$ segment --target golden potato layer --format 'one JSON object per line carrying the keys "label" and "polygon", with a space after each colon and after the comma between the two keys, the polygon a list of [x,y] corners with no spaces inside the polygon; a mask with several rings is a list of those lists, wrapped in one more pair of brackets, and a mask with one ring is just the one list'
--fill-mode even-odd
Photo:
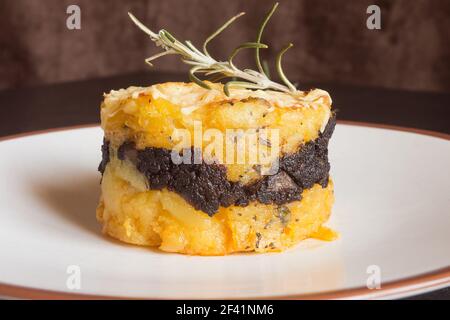
{"label": "golden potato layer", "polygon": [[[172,82],[154,85],[147,88],[132,87],[107,93],[101,107],[101,123],[105,133],[105,137],[115,149],[126,141],[134,142],[137,148],[153,147],[171,149],[178,147],[180,140],[176,133],[181,129],[187,129],[193,139],[195,125],[200,123],[204,132],[211,128],[225,134],[227,130],[234,129],[277,130],[279,136],[276,153],[273,146],[268,146],[267,155],[269,164],[284,154],[296,152],[304,143],[316,139],[324,129],[330,117],[331,99],[327,92],[318,89],[307,92],[299,92],[294,95],[272,91],[234,89],[228,98],[222,91],[222,84],[210,83],[212,90],[204,89],[193,83]],[[218,160],[227,167],[227,178],[231,181],[238,181],[248,183],[259,178],[259,173],[253,170],[255,164],[248,161],[244,163],[227,163]],[[244,134],[244,139],[251,140],[250,134]],[[189,141],[183,147],[190,147],[193,143]],[[203,150],[208,144],[201,145]]]}
{"label": "golden potato layer", "polygon": [[260,252],[281,251],[308,237],[315,237],[330,241],[335,237],[335,233],[323,226],[329,217],[334,199],[332,181],[324,188],[317,184],[302,193],[302,200],[292,202],[282,206],[268,205],[252,202],[247,207],[233,206],[220,208],[218,213],[211,217],[189,205],[181,196],[166,190],[146,190],[144,177],[129,163],[113,159],[106,167],[102,182],[102,196],[97,211],[97,218],[103,225],[104,233],[125,242],[139,245],[157,247],[163,251],[197,255],[223,255],[235,252],[255,251]]}

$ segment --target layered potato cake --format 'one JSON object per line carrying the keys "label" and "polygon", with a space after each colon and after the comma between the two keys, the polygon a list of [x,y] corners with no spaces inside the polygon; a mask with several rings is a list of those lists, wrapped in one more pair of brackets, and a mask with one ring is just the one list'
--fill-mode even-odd
{"label": "layered potato cake", "polygon": [[[333,184],[329,176],[328,143],[335,127],[335,115],[331,108],[331,99],[327,92],[318,89],[292,94],[268,90],[234,89],[226,97],[221,83],[208,83],[210,90],[191,83],[169,82],[144,88],[132,87],[107,93],[101,106],[101,124],[104,131],[104,142],[99,170],[102,174],[100,202],[97,209],[97,219],[102,223],[104,233],[127,243],[156,247],[164,251],[196,255],[223,255],[235,252],[260,252],[281,251],[309,237],[331,240],[335,237],[334,232],[323,226],[329,217],[333,203]],[[252,145],[264,155],[265,162],[260,164],[249,160],[255,153]],[[236,151],[231,158],[223,157],[228,151],[227,147]],[[190,161],[174,161],[174,153]],[[262,138],[262,132],[275,132],[277,137],[267,134]],[[228,130],[239,133],[229,139]],[[244,154],[240,162],[236,157],[239,151]],[[225,138],[217,144],[222,133]],[[211,152],[213,141],[216,148]]]}

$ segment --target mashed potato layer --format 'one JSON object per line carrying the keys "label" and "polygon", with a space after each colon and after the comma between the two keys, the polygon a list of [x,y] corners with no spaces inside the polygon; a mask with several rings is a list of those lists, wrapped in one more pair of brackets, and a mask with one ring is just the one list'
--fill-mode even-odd
{"label": "mashed potato layer", "polygon": [[[172,149],[180,147],[180,138],[177,134],[180,129],[189,132],[192,139],[196,136],[195,126],[200,123],[203,132],[212,129],[220,132],[225,136],[227,130],[277,130],[276,151],[274,144],[268,145],[264,152],[269,168],[271,163],[285,154],[295,153],[306,142],[316,139],[324,129],[331,115],[331,99],[327,92],[317,89],[306,92],[299,91],[294,95],[273,91],[235,89],[231,90],[231,96],[227,97],[223,92],[223,84],[210,83],[211,90],[204,89],[193,83],[170,82],[151,86],[146,88],[134,87],[113,91],[106,95],[101,107],[101,123],[105,133],[105,137],[115,149],[126,141],[133,141],[138,149],[149,147]],[[254,169],[254,163],[247,161],[243,163],[217,160],[227,167],[228,180],[246,183],[256,180],[260,177]],[[250,134],[244,133],[243,139],[255,143]],[[181,147],[189,147],[194,145],[193,141],[189,141]],[[204,143],[201,147],[203,151],[208,147],[208,143]],[[236,145],[233,149],[239,149],[238,142],[233,140]]]}
{"label": "mashed potato layer", "polygon": [[335,233],[323,226],[329,217],[334,199],[332,181],[324,188],[317,184],[302,193],[302,200],[292,202],[282,206],[266,205],[254,202],[245,207],[235,206],[220,208],[218,213],[211,217],[200,211],[196,210],[177,194],[166,190],[146,190],[144,178],[131,167],[118,161],[111,161],[106,167],[102,182],[102,196],[97,211],[97,218],[103,225],[103,232],[126,243],[156,247],[164,251],[196,255],[223,255],[235,252],[255,251],[260,252],[281,251],[308,237],[314,237],[326,240],[333,240]]}

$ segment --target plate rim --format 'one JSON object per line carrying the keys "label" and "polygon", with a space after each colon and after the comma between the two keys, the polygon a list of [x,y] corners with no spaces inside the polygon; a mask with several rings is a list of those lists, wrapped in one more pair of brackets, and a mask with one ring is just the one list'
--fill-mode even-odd
{"label": "plate rim", "polygon": [[[433,271],[397,280],[387,282],[379,289],[370,289],[366,287],[358,287],[339,290],[319,292],[315,293],[272,296],[260,297],[246,297],[237,299],[286,299],[292,300],[305,299],[323,300],[336,299],[379,299],[388,298],[391,296],[409,296],[424,291],[430,291],[434,288],[450,286],[450,266]],[[85,300],[98,299],[163,299],[165,298],[146,297],[140,298],[132,297],[100,295],[84,293],[72,293],[60,291],[35,288],[24,286],[14,285],[0,282],[0,296],[7,298],[36,299],[81,299]],[[346,120],[337,120],[338,124],[353,126],[374,128],[413,133],[442,139],[450,141],[450,134],[429,130],[387,124]],[[0,137],[0,142],[31,136],[56,132],[88,128],[99,127],[99,123],[89,123],[80,125],[66,126],[40,130],[36,130]],[[236,299],[229,297],[223,299]]]}
{"label": "plate rim", "polygon": [[[418,293],[430,291],[436,288],[445,287],[450,284],[450,266],[439,270],[402,279],[391,281],[381,285],[381,289],[370,289],[366,287],[359,287],[306,294],[282,295],[259,297],[253,296],[234,298],[236,297],[215,298],[210,300],[251,300],[255,299],[260,300],[332,300],[355,299],[387,299],[392,296],[399,297],[406,297]],[[72,293],[54,290],[39,289],[37,288],[0,283],[0,297],[27,299],[52,300],[145,300],[176,300],[182,298],[137,297],[101,295],[84,293]],[[188,299],[199,300],[204,298],[193,297]]]}

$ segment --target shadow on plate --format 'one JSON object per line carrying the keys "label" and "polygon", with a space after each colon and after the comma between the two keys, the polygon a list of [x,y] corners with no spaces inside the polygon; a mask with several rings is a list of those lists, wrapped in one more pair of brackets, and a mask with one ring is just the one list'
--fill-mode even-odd
{"label": "shadow on plate", "polygon": [[32,187],[35,194],[56,213],[70,222],[84,229],[101,236],[101,228],[95,217],[95,212],[100,193],[100,176],[95,172],[81,172],[69,179],[63,174],[59,180],[51,179],[40,181],[35,181]]}
{"label": "shadow on plate", "polygon": [[77,176],[72,176],[68,180],[66,174],[61,174],[59,179],[49,179],[34,181],[32,185],[32,192],[43,202],[51,208],[53,213],[65,219],[69,222],[109,242],[126,247],[131,247],[137,249],[150,250],[156,253],[162,253],[157,248],[143,247],[125,243],[102,233],[100,224],[96,219],[96,208],[99,200],[101,187],[100,182],[101,178],[99,173],[95,171],[87,171],[83,172],[78,170]]}

